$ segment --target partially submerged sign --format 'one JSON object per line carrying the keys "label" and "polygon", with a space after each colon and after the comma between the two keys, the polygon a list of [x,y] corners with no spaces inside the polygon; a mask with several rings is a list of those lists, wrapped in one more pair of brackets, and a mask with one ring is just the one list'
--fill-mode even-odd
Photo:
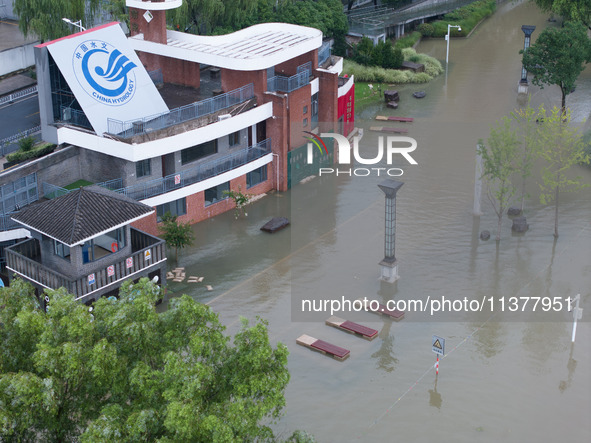
{"label": "partially submerged sign", "polygon": [[445,344],[445,339],[437,336],[433,335],[432,340],[432,351],[439,355],[444,356]]}

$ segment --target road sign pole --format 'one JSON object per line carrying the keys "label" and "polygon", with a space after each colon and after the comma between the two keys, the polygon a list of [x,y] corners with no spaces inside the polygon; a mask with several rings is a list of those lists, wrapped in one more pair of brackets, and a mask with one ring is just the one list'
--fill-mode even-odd
{"label": "road sign pole", "polygon": [[436,375],[438,375],[439,369],[439,354],[437,354],[436,369]]}
{"label": "road sign pole", "polygon": [[576,342],[575,341],[577,324],[577,320],[582,317],[582,313],[579,307],[580,299],[580,295],[579,293],[576,297],[575,295],[574,301],[576,302],[575,307],[573,311],[573,324],[572,339],[572,343]]}

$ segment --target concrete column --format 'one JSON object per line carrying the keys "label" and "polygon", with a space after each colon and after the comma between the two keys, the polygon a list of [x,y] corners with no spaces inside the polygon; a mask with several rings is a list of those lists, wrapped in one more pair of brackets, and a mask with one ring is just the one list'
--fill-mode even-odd
{"label": "concrete column", "polygon": [[379,263],[380,269],[380,280],[390,283],[394,283],[399,278],[398,269],[398,264],[395,255],[396,216],[396,195],[398,191],[404,183],[396,180],[389,179],[380,183],[378,186],[385,194],[385,232],[384,259]]}

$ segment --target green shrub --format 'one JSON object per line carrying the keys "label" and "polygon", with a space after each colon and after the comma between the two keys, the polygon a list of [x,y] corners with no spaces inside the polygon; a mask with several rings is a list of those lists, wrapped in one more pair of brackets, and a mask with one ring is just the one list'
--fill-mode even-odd
{"label": "green shrub", "polygon": [[450,24],[461,26],[461,32],[456,28],[452,28],[449,34],[453,37],[467,36],[481,20],[493,14],[496,9],[496,0],[480,0],[444,15],[442,20],[431,23],[433,30],[432,36],[437,37],[444,37],[448,31],[447,25]]}
{"label": "green shrub", "polygon": [[397,40],[396,41],[394,46],[401,49],[412,47],[421,37],[421,33],[417,31],[414,31],[409,35],[402,37]]}
{"label": "green shrub", "polygon": [[18,145],[20,150],[24,152],[28,152],[32,149],[36,142],[34,137],[33,136],[29,136],[18,140]]}
{"label": "green shrub", "polygon": [[27,151],[20,150],[13,153],[7,155],[6,158],[8,162],[22,162],[27,160],[36,158],[41,157],[50,153],[55,149],[56,145],[48,143],[44,143],[40,145]]}
{"label": "green shrub", "polygon": [[434,32],[434,28],[431,24],[427,23],[423,23],[418,26],[417,30],[421,35],[425,37],[429,37],[433,36]]}

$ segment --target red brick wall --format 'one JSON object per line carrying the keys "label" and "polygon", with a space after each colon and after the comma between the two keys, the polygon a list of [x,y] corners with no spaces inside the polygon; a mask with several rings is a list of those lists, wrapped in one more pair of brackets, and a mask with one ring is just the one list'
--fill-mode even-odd
{"label": "red brick wall", "polygon": [[138,51],[138,56],[147,70],[149,71],[161,69],[164,83],[171,83],[198,88],[200,85],[200,64],[192,62],[159,55],[146,53]]}
{"label": "red brick wall", "polygon": [[274,157],[274,161],[279,161],[279,178],[275,177],[276,173],[276,167],[272,173],[274,174],[276,186],[278,180],[278,187],[280,191],[287,191],[287,157],[289,134],[289,117],[287,109],[287,99],[282,95],[278,95],[271,93],[265,94],[265,102],[273,102],[273,118],[267,120],[266,134],[272,141],[272,151],[279,157]]}
{"label": "red brick wall", "polygon": [[[205,207],[204,192],[200,192],[186,197],[187,210],[187,214],[178,217],[179,222],[193,224],[215,216],[235,208],[234,201],[228,198]],[[246,174],[230,181],[230,189],[238,192],[239,188],[241,192],[246,194],[257,195],[268,192],[274,189],[273,170],[273,163],[267,164],[267,175],[268,179],[264,182],[247,189],[246,182]],[[132,226],[152,235],[159,236],[160,232],[158,228],[156,212],[149,216],[132,223]]]}
{"label": "red brick wall", "polygon": [[263,103],[264,97],[264,93],[267,89],[267,85],[266,70],[250,71],[239,71],[222,68],[221,71],[221,84],[223,92],[228,92],[246,85],[253,83],[256,96],[257,96],[257,103]]}
{"label": "red brick wall", "polygon": [[319,79],[319,93],[318,97],[319,101],[319,124],[321,132],[333,132],[336,127],[338,107],[338,74],[316,70],[315,74]]}
{"label": "red brick wall", "polygon": [[151,11],[153,18],[149,23],[143,17],[146,11],[144,10],[133,8],[129,8],[130,22],[130,32],[131,36],[143,33],[145,40],[159,43],[166,44],[167,40],[166,27],[166,20],[165,11]]}
{"label": "red brick wall", "polygon": [[312,62],[312,71],[316,70],[318,66],[317,60],[318,62],[317,50],[313,50],[313,51],[303,54],[278,65],[275,67],[275,71],[276,75],[280,74],[288,76],[296,75],[297,71],[297,67],[304,64],[308,62]]}
{"label": "red brick wall", "polygon": [[[309,84],[289,94],[289,150],[302,146],[306,141],[304,131],[310,131],[311,125],[311,87]],[[303,119],[308,118],[308,123],[306,127],[303,126]],[[307,106],[307,113],[303,115],[303,108]]]}

